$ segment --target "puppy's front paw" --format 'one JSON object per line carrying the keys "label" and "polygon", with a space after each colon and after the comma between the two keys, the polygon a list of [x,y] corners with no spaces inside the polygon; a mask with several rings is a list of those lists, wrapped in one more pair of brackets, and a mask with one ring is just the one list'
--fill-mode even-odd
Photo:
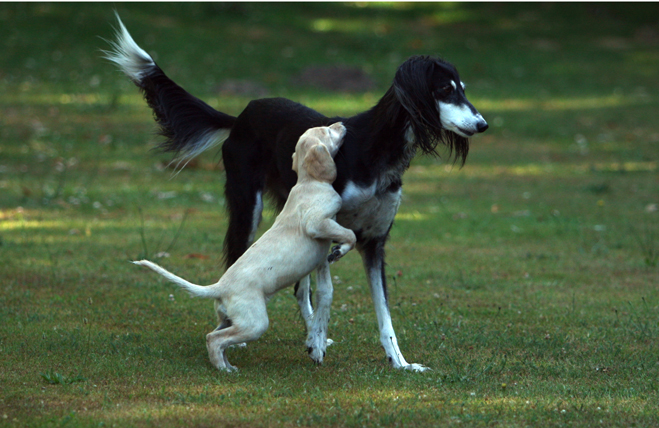
{"label": "puppy's front paw", "polygon": [[328,256],[327,260],[328,260],[329,263],[333,263],[339,260],[344,254],[341,250],[341,246],[339,245],[335,245],[337,246],[332,247],[331,252]]}

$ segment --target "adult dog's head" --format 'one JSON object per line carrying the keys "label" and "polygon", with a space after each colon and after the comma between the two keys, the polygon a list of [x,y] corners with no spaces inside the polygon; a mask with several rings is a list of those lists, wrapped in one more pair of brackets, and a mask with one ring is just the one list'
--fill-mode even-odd
{"label": "adult dog's head", "polygon": [[312,128],[306,131],[298,140],[295,151],[292,158],[292,168],[298,175],[298,181],[304,180],[310,178],[319,181],[332,183],[336,178],[337,173],[336,166],[333,159],[343,142],[346,130],[342,123],[338,122],[330,126]]}
{"label": "adult dog's head", "polygon": [[464,165],[469,148],[468,138],[477,133],[483,132],[488,128],[488,124],[481,115],[467,99],[465,93],[465,85],[461,80],[455,67],[449,63],[440,59],[426,56],[413,56],[400,66],[395,76],[392,88],[397,100],[409,115],[409,127],[408,132],[412,132],[415,144],[425,153],[437,154],[436,147],[440,143],[446,146],[455,156],[456,162],[459,157]]}

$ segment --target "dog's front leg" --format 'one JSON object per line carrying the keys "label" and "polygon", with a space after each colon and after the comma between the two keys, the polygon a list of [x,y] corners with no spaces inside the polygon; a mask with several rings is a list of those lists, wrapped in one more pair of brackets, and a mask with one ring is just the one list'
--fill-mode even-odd
{"label": "dog's front leg", "polygon": [[329,262],[325,261],[317,268],[317,283],[316,296],[317,306],[312,318],[310,327],[308,327],[308,334],[306,343],[309,354],[312,360],[319,364],[321,364],[325,356],[327,345],[332,342],[327,338],[330,315],[330,311],[333,295],[333,288],[329,266]]}
{"label": "dog's front leg", "polygon": [[388,307],[387,288],[384,266],[384,245],[386,238],[370,240],[359,246],[366,271],[380,331],[380,340],[389,361],[394,368],[401,368],[414,371],[425,371],[430,369],[420,364],[407,363],[400,350],[392,323],[390,312]]}
{"label": "dog's front leg", "polygon": [[295,293],[301,313],[301,315],[305,323],[306,332],[309,333],[311,330],[311,324],[313,317],[313,308],[311,300],[310,275],[307,275],[298,282],[295,287]]}

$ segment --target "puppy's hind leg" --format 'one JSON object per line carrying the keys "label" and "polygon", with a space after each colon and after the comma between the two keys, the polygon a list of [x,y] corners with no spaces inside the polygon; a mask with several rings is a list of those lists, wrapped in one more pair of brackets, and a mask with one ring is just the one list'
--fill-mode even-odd
{"label": "puppy's hind leg", "polygon": [[[245,296],[239,303],[234,302],[231,304],[237,306],[236,310],[230,311],[227,315],[231,321],[231,325],[222,329],[215,330],[206,336],[206,342],[210,360],[213,365],[220,370],[235,371],[238,369],[229,363],[226,354],[226,350],[229,346],[242,343],[257,340],[267,330],[269,323],[266,308],[266,303],[262,296]],[[246,306],[250,310],[245,310]]]}
{"label": "puppy's hind leg", "polygon": [[216,299],[214,303],[214,306],[218,322],[218,326],[215,330],[220,330],[232,326],[231,320],[227,317],[225,308],[223,306],[220,301]]}

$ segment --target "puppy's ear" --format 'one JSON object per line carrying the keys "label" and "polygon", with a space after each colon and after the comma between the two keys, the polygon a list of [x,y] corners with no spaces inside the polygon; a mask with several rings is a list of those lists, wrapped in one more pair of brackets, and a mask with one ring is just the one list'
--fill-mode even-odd
{"label": "puppy's ear", "polygon": [[336,178],[336,166],[326,146],[322,144],[316,144],[309,150],[304,159],[303,166],[309,175],[310,175],[317,180],[332,183]]}

